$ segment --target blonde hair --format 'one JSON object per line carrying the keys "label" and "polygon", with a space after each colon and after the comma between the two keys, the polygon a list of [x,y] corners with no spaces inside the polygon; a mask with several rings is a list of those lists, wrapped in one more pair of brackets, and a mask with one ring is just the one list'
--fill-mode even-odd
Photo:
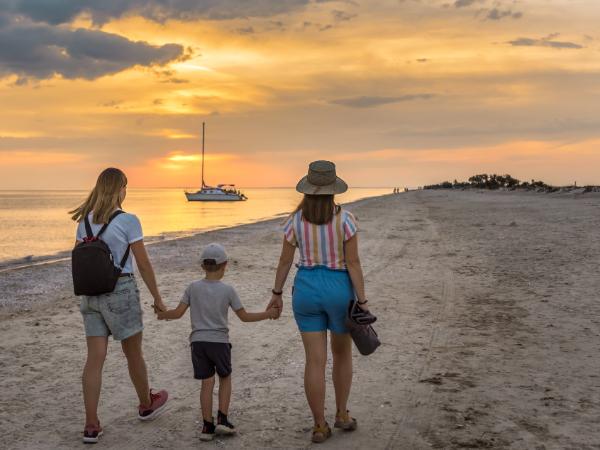
{"label": "blonde hair", "polygon": [[86,199],[80,206],[69,212],[72,216],[72,220],[79,222],[85,218],[89,213],[93,211],[93,223],[100,224],[108,223],[111,214],[117,209],[121,207],[120,195],[121,189],[127,185],[127,179],[124,173],[120,169],[114,168],[106,168],[99,176],[95,186]]}

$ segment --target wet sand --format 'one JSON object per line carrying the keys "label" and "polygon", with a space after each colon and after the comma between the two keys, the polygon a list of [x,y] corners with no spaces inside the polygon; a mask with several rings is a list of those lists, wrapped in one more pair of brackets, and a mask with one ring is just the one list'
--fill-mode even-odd
{"label": "wet sand", "polygon": [[[384,344],[369,358],[355,353],[355,372],[350,407],[360,426],[355,433],[338,432],[320,448],[352,449],[491,448],[522,449],[600,449],[600,313],[598,264],[600,260],[600,199],[596,196],[464,191],[418,191],[363,200],[349,206],[360,221],[360,248],[371,309],[380,319],[375,326]],[[287,282],[282,319],[246,325],[230,314],[234,385],[230,416],[239,429],[238,436],[205,444],[198,441],[199,383],[193,379],[188,347],[189,318],[164,323],[154,319],[147,290],[141,287],[145,313],[144,350],[153,387],[169,389],[171,398],[168,411],[152,423],[140,423],[136,418],[137,403],[119,344],[110,340],[99,413],[105,430],[100,446],[104,448],[304,448],[309,446],[311,420],[302,385],[304,351],[290,309],[291,280]],[[86,351],[77,299],[71,295],[69,262],[63,262],[0,273],[0,432],[3,448],[80,448],[83,417],[80,377]],[[213,241],[225,243],[232,258],[225,280],[235,286],[247,310],[261,310],[269,299],[281,241],[277,221],[267,221],[160,243],[149,247],[165,302],[175,306],[187,283],[199,276],[198,259],[200,246]],[[327,416],[332,423],[335,410],[332,384],[328,381]]]}

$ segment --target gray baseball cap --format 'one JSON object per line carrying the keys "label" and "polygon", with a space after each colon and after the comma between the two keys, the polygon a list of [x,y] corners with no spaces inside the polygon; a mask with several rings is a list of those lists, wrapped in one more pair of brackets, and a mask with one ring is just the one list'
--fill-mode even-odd
{"label": "gray baseball cap", "polygon": [[203,248],[201,255],[201,260],[203,261],[209,259],[215,260],[216,264],[220,264],[228,261],[228,257],[224,247],[220,244],[216,243],[211,243]]}

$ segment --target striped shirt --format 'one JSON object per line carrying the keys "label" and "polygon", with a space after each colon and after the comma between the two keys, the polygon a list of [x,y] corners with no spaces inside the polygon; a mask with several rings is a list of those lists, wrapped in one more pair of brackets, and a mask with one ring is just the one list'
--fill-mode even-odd
{"label": "striped shirt", "polygon": [[291,215],[286,221],[283,227],[285,238],[289,243],[299,248],[300,258],[298,265],[304,267],[324,266],[331,269],[344,270],[346,267],[343,243],[353,237],[357,231],[356,218],[349,212],[343,209],[335,216],[331,222],[321,225],[317,225],[304,220],[301,210]]}

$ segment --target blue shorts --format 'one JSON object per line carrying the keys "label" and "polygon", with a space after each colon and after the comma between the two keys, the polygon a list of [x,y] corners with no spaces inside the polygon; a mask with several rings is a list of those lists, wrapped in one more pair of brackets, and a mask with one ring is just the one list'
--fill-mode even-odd
{"label": "blue shorts", "polygon": [[348,272],[344,270],[335,270],[329,269],[324,266],[318,266],[313,268],[300,267],[295,277],[292,298],[294,317],[301,332],[313,332],[330,330],[336,333],[347,333],[348,331],[345,325],[345,321],[349,304],[354,297],[354,290]]}

